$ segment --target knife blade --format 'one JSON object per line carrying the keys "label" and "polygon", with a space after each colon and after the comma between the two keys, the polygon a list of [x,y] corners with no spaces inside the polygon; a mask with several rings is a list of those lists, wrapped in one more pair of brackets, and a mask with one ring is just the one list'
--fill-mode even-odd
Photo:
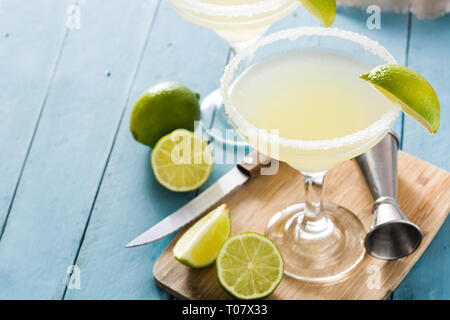
{"label": "knife blade", "polygon": [[243,184],[258,173],[260,167],[268,165],[271,159],[255,151],[247,156],[232,169],[212,185],[201,193],[195,198],[179,209],[146,231],[126,245],[127,248],[139,246],[156,241],[178,230],[194,220],[216,204],[225,196]]}

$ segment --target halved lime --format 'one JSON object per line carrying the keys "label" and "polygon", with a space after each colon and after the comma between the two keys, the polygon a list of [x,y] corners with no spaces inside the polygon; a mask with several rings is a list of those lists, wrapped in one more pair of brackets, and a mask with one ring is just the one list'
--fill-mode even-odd
{"label": "halved lime", "polygon": [[211,151],[205,140],[200,136],[184,129],[177,129],[159,140],[153,149],[151,155],[151,164],[155,177],[159,183],[168,189],[177,192],[182,192],[195,190],[202,186],[208,179],[212,170],[213,163],[213,159]]}
{"label": "halved lime", "polygon": [[268,238],[260,234],[252,232],[246,232],[230,237],[223,245],[219,252],[216,261],[217,274],[220,285],[231,295],[236,298],[246,300],[263,298],[268,296],[274,291],[281,281],[284,270],[284,263],[280,252],[274,243]]}
{"label": "halved lime", "polygon": [[307,10],[314,16],[326,27],[328,27],[332,25],[335,19],[336,13],[336,0],[298,0],[306,10]]}
{"label": "halved lime", "polygon": [[229,238],[231,231],[231,224],[230,213],[226,204],[223,204],[199,220],[182,235],[173,248],[174,257],[180,262],[190,267],[199,268],[207,266],[214,262],[218,252],[224,241]]}
{"label": "halved lime", "polygon": [[440,123],[440,104],[435,91],[426,79],[414,70],[398,64],[386,64],[377,67],[367,73],[361,75],[360,77],[368,82],[381,93],[393,102],[399,105],[402,110],[425,127],[432,134],[438,130]]}

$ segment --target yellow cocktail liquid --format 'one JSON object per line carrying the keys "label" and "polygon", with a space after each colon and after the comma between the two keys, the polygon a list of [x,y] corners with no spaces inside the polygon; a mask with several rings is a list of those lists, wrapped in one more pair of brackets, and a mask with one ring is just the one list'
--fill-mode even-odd
{"label": "yellow cocktail liquid", "polygon": [[[363,153],[379,141],[391,126],[385,125],[376,134],[365,138],[360,137],[356,143],[329,144],[322,141],[346,136],[367,128],[396,106],[359,77],[360,74],[371,70],[373,66],[352,56],[330,51],[307,50],[276,56],[254,65],[241,74],[232,86],[231,101],[241,116],[257,128],[268,130],[278,130],[280,137],[296,140],[308,140],[310,144],[320,140],[317,144],[317,148],[296,147],[280,144],[278,149],[271,147],[270,155],[287,162],[297,169],[307,172],[315,172],[329,169],[337,163]],[[258,149],[262,148],[254,145]]]}

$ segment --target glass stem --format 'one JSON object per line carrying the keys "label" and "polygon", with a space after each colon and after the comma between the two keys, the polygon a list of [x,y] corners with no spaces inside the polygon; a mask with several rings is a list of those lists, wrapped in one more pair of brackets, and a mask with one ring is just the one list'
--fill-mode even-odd
{"label": "glass stem", "polygon": [[305,212],[299,224],[300,230],[304,235],[307,234],[311,237],[322,237],[327,235],[332,229],[332,223],[324,216],[322,197],[323,185],[326,171],[323,172],[309,173],[302,172],[305,190]]}

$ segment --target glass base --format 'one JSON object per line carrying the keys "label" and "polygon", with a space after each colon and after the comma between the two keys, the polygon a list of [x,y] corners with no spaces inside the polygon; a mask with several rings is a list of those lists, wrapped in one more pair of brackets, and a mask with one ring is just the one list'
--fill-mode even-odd
{"label": "glass base", "polygon": [[231,145],[241,146],[245,146],[248,144],[240,139],[227,117],[221,95],[219,90],[214,90],[201,102],[201,111],[203,128],[207,135],[214,139],[215,142]]}
{"label": "glass base", "polygon": [[302,223],[304,215],[305,204],[296,204],[288,207],[274,215],[267,226],[266,235],[273,240],[281,251],[285,264],[285,271],[286,275],[302,280],[318,282],[337,280],[356,266],[362,259],[365,253],[363,242],[365,234],[364,228],[361,222],[352,212],[335,204],[323,202],[324,218],[305,226]]}

